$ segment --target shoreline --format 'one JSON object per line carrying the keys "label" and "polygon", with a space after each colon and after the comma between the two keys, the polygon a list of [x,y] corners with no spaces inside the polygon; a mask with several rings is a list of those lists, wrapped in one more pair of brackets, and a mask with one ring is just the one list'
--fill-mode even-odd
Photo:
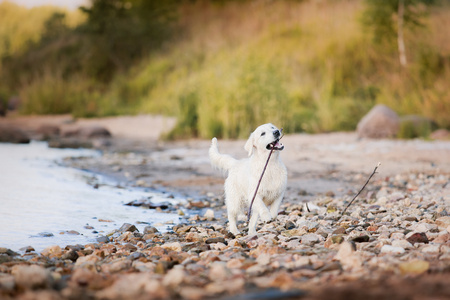
{"label": "shoreline", "polygon": [[[149,225],[142,232],[137,232],[133,226],[125,226],[101,242],[62,247],[50,247],[39,253],[31,252],[21,255],[0,247],[0,296],[6,299],[28,298],[43,299],[207,299],[254,298],[267,297],[281,299],[336,299],[386,298],[395,299],[415,298],[420,299],[449,297],[448,277],[450,273],[450,157],[450,142],[403,141],[395,140],[358,140],[354,133],[333,133],[318,135],[287,135],[282,139],[286,147],[281,156],[289,171],[288,189],[277,219],[267,224],[258,224],[258,236],[234,236],[227,231],[223,192],[223,177],[210,168],[207,153],[210,141],[198,140],[171,142],[113,136],[108,145],[103,146],[101,158],[66,159],[65,165],[117,178],[125,186],[163,189],[183,195],[188,200],[174,209],[184,212],[192,210],[185,223],[174,226],[172,231],[161,233]],[[339,221],[340,213],[367,179],[378,161],[382,163],[377,173],[343,219]],[[219,141],[220,150],[235,157],[244,157],[243,141]],[[303,207],[304,201],[311,201],[318,209],[307,213]],[[245,234],[246,224],[242,220],[238,226]],[[130,131],[141,129],[131,126]]]}

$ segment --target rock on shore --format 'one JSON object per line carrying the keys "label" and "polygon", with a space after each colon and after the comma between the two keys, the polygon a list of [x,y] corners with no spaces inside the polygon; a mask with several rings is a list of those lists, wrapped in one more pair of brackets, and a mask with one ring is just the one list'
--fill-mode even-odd
{"label": "rock on shore", "polygon": [[359,137],[366,138],[392,138],[396,136],[399,130],[400,126],[400,119],[396,112],[391,109],[385,105],[379,104],[372,108],[360,121],[357,125],[357,132]]}

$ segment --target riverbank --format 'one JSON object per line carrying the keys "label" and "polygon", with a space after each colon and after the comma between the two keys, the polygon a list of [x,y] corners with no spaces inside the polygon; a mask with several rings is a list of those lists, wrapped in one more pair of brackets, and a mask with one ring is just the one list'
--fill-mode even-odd
{"label": "riverbank", "polygon": [[[198,140],[163,142],[149,136],[143,138],[124,134],[118,136],[108,126],[112,136],[108,143],[101,143],[101,157],[65,159],[64,165],[100,173],[116,179],[120,185],[162,189],[184,197],[187,201],[175,207],[158,207],[159,211],[176,211],[187,216],[184,223],[173,227],[173,232],[161,233],[151,225],[138,232],[133,224],[123,226],[96,243],[63,247],[50,247],[41,252],[15,253],[7,249],[0,249],[0,295],[5,298],[60,299],[193,299],[218,298],[259,299],[263,297],[285,299],[357,299],[365,298],[420,299],[449,297],[448,277],[450,273],[450,154],[450,141],[358,140],[354,133],[338,133],[315,135],[288,135],[283,138],[284,149],[282,157],[289,171],[288,190],[276,221],[258,226],[258,236],[234,236],[227,232],[223,192],[223,177],[210,167],[207,155],[209,141]],[[137,122],[121,127],[122,132],[154,134],[168,127],[149,122],[144,125]],[[220,151],[238,157],[245,157],[244,140],[219,142]],[[382,164],[368,186],[341,220],[340,214],[368,177],[378,162]],[[310,201],[309,212],[305,210],[304,201]],[[240,229],[245,232],[246,224],[241,220]]]}

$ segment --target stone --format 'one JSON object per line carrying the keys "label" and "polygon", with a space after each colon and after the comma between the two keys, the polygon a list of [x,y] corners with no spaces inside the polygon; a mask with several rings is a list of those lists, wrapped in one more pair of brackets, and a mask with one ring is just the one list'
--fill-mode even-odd
{"label": "stone", "polygon": [[366,235],[362,235],[360,236],[354,237],[350,239],[351,242],[360,243],[369,242],[370,238],[370,237]]}
{"label": "stone", "polygon": [[154,234],[159,232],[158,229],[152,226],[145,226],[143,233],[146,234]]}
{"label": "stone", "polygon": [[50,258],[59,257],[61,257],[62,253],[62,250],[60,246],[56,245],[52,246],[50,246],[44,249],[41,253],[44,256],[46,256]]}
{"label": "stone", "polygon": [[374,107],[361,119],[357,125],[357,133],[360,138],[391,138],[395,137],[398,133],[400,128],[400,119],[397,114],[391,109],[385,105],[379,104]]}
{"label": "stone", "polygon": [[286,230],[290,230],[295,228],[296,227],[295,223],[294,223],[290,221],[286,222],[286,223],[284,227]]}
{"label": "stone", "polygon": [[438,235],[434,240],[433,238],[433,243],[442,244],[443,244],[447,243],[450,239],[450,233],[444,232],[443,233]]}
{"label": "stone", "polygon": [[199,233],[195,232],[190,232],[186,234],[185,238],[186,242],[195,242],[202,241],[203,239],[203,238]]}
{"label": "stone", "polygon": [[51,274],[49,270],[37,265],[16,265],[12,267],[11,273],[14,277],[16,285],[19,287],[26,289],[30,289],[49,288],[52,284],[52,278]]}
{"label": "stone", "polygon": [[75,267],[79,267],[91,269],[96,269],[96,264],[100,259],[101,258],[96,255],[85,255],[87,256],[82,256],[77,259],[75,263]]}
{"label": "stone", "polygon": [[[13,256],[17,256],[20,254],[15,252],[10,249],[2,247],[0,247],[0,254],[5,254],[12,257]],[[21,251],[23,251],[22,249]],[[33,250],[34,252],[34,249]]]}
{"label": "stone", "polygon": [[123,271],[129,270],[131,268],[132,262],[131,260],[122,258],[119,258],[109,263],[103,264],[101,267],[103,272],[108,273],[117,273]]}
{"label": "stone", "polygon": [[98,243],[109,243],[110,241],[109,237],[107,236],[101,236],[96,239]]}
{"label": "stone", "polygon": [[428,254],[439,254],[440,250],[440,249],[439,245],[429,245],[422,248],[421,247],[421,252]]}
{"label": "stone", "polygon": [[79,235],[81,234],[77,231],[73,230],[68,230],[70,231],[66,231],[65,233],[71,235]]}
{"label": "stone", "polygon": [[211,221],[215,219],[214,211],[211,209],[207,209],[204,215],[204,218],[209,221]]}
{"label": "stone", "polygon": [[220,237],[212,237],[214,238],[209,238],[205,240],[206,245],[207,244],[220,243],[227,244],[226,240],[224,239],[226,238]]}
{"label": "stone", "polygon": [[227,267],[225,262],[221,262],[217,261],[211,264],[209,274],[209,279],[213,281],[223,281],[227,279],[227,278],[231,276],[231,272],[230,271]]}
{"label": "stone", "polygon": [[440,228],[448,228],[446,227],[450,226],[450,216],[442,216],[444,217],[437,218],[435,222],[436,225]]}
{"label": "stone", "polygon": [[430,138],[434,140],[450,140],[450,131],[445,129],[439,129],[434,131],[430,134]]}
{"label": "stone", "polygon": [[406,240],[412,244],[413,245],[416,243],[430,243],[426,234],[422,232],[413,232],[415,233],[408,234]]}
{"label": "stone", "polygon": [[265,253],[264,253],[260,255],[256,258],[256,262],[261,265],[267,265],[269,264],[271,260],[271,256],[269,254]]}
{"label": "stone", "polygon": [[336,260],[340,261],[342,266],[346,269],[360,269],[362,265],[362,260],[356,252],[355,244],[347,241],[341,244],[337,253],[333,259]]}
{"label": "stone", "polygon": [[30,141],[30,137],[24,131],[17,127],[11,126],[13,125],[0,124],[0,142],[11,143],[18,143],[20,144],[25,143],[29,143]]}
{"label": "stone", "polygon": [[428,232],[433,229],[437,228],[437,225],[433,224],[425,223],[420,223],[415,227],[415,231],[419,232],[423,232],[424,233]]}
{"label": "stone", "polygon": [[173,287],[171,288],[176,287],[180,285],[183,281],[183,280],[186,275],[185,271],[181,268],[176,267],[168,271],[162,282],[164,286]]}
{"label": "stone", "polygon": [[230,259],[227,263],[227,268],[232,269],[238,269],[242,267],[243,263],[241,259],[235,258]]}
{"label": "stone", "polygon": [[370,225],[372,226],[368,226],[366,230],[370,232],[375,232],[377,231],[379,227],[375,225]]}
{"label": "stone", "polygon": [[345,240],[343,235],[341,234],[337,234],[339,235],[333,235],[331,238],[332,243],[335,244],[341,244]]}
{"label": "stone", "polygon": [[108,138],[112,136],[109,130],[101,126],[94,125],[90,126],[89,126],[70,128],[61,131],[61,136],[64,137],[73,137],[86,139],[95,138]]}
{"label": "stone", "polygon": [[316,205],[311,202],[305,202],[302,209],[303,209],[303,212],[315,212],[320,210],[320,207]]}
{"label": "stone", "polygon": [[[35,249],[31,246],[28,246],[24,247],[19,249],[19,250],[24,252],[27,253],[35,251]],[[1,250],[0,252],[1,254]]]}
{"label": "stone", "polygon": [[193,300],[197,300],[204,299],[207,295],[208,297],[208,293],[204,288],[200,287],[188,286],[187,287],[183,287],[179,292],[182,299]]}
{"label": "stone", "polygon": [[390,245],[383,245],[380,251],[381,253],[396,254],[403,254],[405,251],[405,249],[401,247],[397,247]]}
{"label": "stone", "polygon": [[72,250],[70,250],[66,252],[60,257],[65,260],[69,260],[73,261],[73,262],[77,260],[79,256],[76,251]]}
{"label": "stone", "polygon": [[54,125],[50,124],[44,124],[37,128],[36,133],[40,138],[41,139],[46,140],[57,137],[60,135],[60,130],[59,126]]}
{"label": "stone", "polygon": [[179,252],[182,251],[182,247],[180,243],[178,242],[171,242],[173,243],[168,243],[161,245],[162,248]]}
{"label": "stone", "polygon": [[324,241],[324,237],[318,234],[310,233],[311,234],[306,234],[301,237],[301,243],[307,245],[313,245],[320,242]]}
{"label": "stone", "polygon": [[169,294],[167,290],[159,280],[152,278],[151,274],[147,273],[131,273],[121,275],[112,285],[96,293],[96,298],[101,299],[142,299],[143,295],[151,295],[152,299],[164,299],[168,298]]}
{"label": "stone", "polygon": [[[269,287],[277,289],[286,291],[292,289],[294,281],[291,275],[285,271],[281,271],[268,276],[264,276],[257,278],[253,280],[256,285],[260,288],[264,288],[265,289]],[[276,292],[272,295],[268,296],[267,291],[264,291],[264,297],[262,293],[259,295],[255,295],[253,299],[264,299],[262,298],[271,299],[286,299],[290,298],[292,299],[296,299],[296,297],[284,297],[285,295]]]}
{"label": "stone", "polygon": [[441,253],[448,254],[450,254],[450,245],[441,245],[440,249]]}
{"label": "stone", "polygon": [[70,148],[76,149],[81,148],[93,148],[93,143],[89,141],[77,139],[78,138],[53,138],[48,141],[48,146],[51,148],[61,148],[59,149]]}
{"label": "stone", "polygon": [[124,223],[119,229],[118,231],[123,233],[124,232],[135,232],[135,231],[139,232],[135,225],[130,224],[128,223]]}
{"label": "stone", "polygon": [[82,287],[88,287],[92,289],[95,289],[104,288],[105,286],[108,282],[106,278],[102,275],[97,272],[97,270],[91,270],[83,268],[76,268],[73,272],[70,279],[70,283]]}
{"label": "stone", "polygon": [[282,233],[283,236],[292,237],[300,237],[306,233],[306,230],[302,228],[294,228],[296,229],[287,230],[283,232]]}
{"label": "stone", "polygon": [[406,249],[412,249],[413,247],[413,245],[411,243],[404,239],[399,239],[397,240],[393,240],[391,244],[394,247],[400,247]]}
{"label": "stone", "polygon": [[332,234],[334,235],[337,234],[335,235],[344,234],[346,233],[346,229],[343,227],[339,227],[333,231]]}
{"label": "stone", "polygon": [[227,247],[228,246],[223,243],[220,242],[218,243],[211,244],[211,248],[214,250],[219,250],[221,251],[226,249]]}
{"label": "stone", "polygon": [[13,291],[15,287],[15,283],[14,276],[7,274],[0,273],[0,293],[3,292],[11,292]]}
{"label": "stone", "polygon": [[255,264],[246,269],[246,273],[250,276],[259,276],[265,272],[267,271],[267,267],[259,264]]}
{"label": "stone", "polygon": [[136,261],[133,261],[132,267],[140,272],[152,272],[155,270],[156,264],[152,262],[143,262],[139,260],[134,260]]}
{"label": "stone", "polygon": [[413,260],[411,261],[403,262],[399,264],[399,269],[401,274],[404,275],[412,274],[413,275],[419,275],[423,273],[427,272],[430,266],[429,262],[421,260]]}

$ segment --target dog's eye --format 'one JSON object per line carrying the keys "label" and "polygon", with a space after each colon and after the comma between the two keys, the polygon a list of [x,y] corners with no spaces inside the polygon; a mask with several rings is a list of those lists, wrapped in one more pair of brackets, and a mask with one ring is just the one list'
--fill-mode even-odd
{"label": "dog's eye", "polygon": [[263,132],[262,131],[261,136],[263,136],[267,133]]}

